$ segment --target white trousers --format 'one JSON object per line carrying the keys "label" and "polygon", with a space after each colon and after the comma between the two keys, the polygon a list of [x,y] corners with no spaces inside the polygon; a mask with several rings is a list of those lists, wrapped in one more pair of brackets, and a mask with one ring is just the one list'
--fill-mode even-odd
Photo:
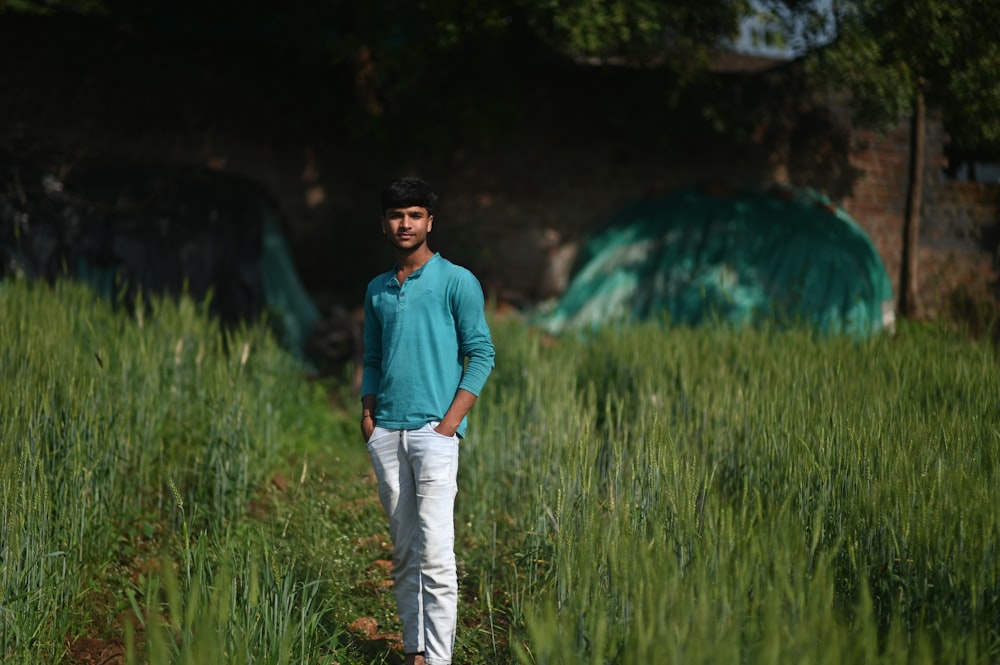
{"label": "white trousers", "polygon": [[392,430],[376,427],[367,445],[377,479],[380,499],[389,521],[390,533],[394,547],[393,562],[394,592],[402,625],[403,646],[406,653],[423,652],[428,665],[447,665],[451,663],[457,622],[458,588],[454,546],[454,517],[459,451],[459,436],[447,437],[434,431],[435,422],[416,430]]}

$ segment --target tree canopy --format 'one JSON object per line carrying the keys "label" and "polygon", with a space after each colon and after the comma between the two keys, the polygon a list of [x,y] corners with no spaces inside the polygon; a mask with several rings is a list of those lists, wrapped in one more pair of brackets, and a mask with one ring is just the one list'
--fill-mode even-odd
{"label": "tree canopy", "polygon": [[411,46],[418,42],[432,48],[445,49],[494,33],[526,28],[558,48],[582,56],[625,56],[642,60],[662,57],[664,50],[681,52],[699,51],[723,38],[736,36],[741,20],[759,10],[748,0],[518,0],[512,3],[495,0],[425,0],[417,2],[378,0],[362,3],[339,0],[323,3],[289,0],[279,6],[262,0],[217,0],[211,3],[183,0],[0,0],[0,10],[42,13],[71,13],[106,16],[140,25],[197,31],[208,30],[263,34],[312,46],[354,42],[405,41]]}
{"label": "tree canopy", "polygon": [[983,0],[841,0],[833,7],[837,37],[827,46],[817,50],[809,57],[810,72],[849,89],[861,117],[879,123],[893,123],[911,112],[918,95],[925,97],[929,107],[940,109],[952,139],[951,152],[958,157],[1000,157],[1000,42],[995,38],[1000,32],[1000,3]]}
{"label": "tree canopy", "polygon": [[357,60],[361,51],[383,67],[396,68],[396,59],[417,67],[430,55],[468,50],[473,45],[522,38],[529,35],[557,52],[574,57],[623,59],[636,63],[652,63],[682,69],[705,64],[709,51],[722,41],[736,38],[742,21],[760,11],[751,0],[518,0],[509,3],[496,0],[372,0],[362,3],[345,0],[318,3],[307,0],[288,0],[279,5],[261,0],[218,0],[208,3],[191,0],[0,0],[0,10],[41,13],[69,13],[101,16],[136,27],[177,32],[226,34],[262,38],[306,49],[323,51],[334,60]]}
{"label": "tree canopy", "polygon": [[717,47],[733,44],[746,22],[753,20],[765,44],[782,46],[797,38],[794,51],[807,54],[810,72],[850,89],[863,117],[880,122],[894,121],[909,112],[918,91],[943,112],[956,153],[1000,156],[1000,9],[1000,3],[989,0],[514,0],[371,0],[367,2],[291,0],[279,4],[259,0],[49,0],[0,0],[0,11],[85,14],[148,30],[266,40],[355,70],[359,86],[368,87],[373,99],[406,95],[443,67],[480,63],[462,55],[494,56],[494,68],[544,52],[557,57],[654,65],[688,76],[703,71]]}

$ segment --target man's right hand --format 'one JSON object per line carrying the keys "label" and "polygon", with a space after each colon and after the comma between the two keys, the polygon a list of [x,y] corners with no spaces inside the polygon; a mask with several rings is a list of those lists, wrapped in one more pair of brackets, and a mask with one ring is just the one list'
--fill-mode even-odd
{"label": "man's right hand", "polygon": [[365,415],[361,421],[361,430],[365,443],[370,439],[375,428],[375,423],[373,418],[369,415]]}

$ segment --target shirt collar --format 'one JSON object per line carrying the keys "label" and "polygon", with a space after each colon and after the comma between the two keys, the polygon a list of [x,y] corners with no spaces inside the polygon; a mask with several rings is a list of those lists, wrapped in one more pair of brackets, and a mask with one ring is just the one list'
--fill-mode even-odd
{"label": "shirt collar", "polygon": [[[435,251],[431,258],[407,277],[407,281],[417,278],[419,278],[422,273],[427,266],[438,258],[440,254]],[[398,263],[395,263],[390,271],[389,271],[386,284],[389,286],[399,286],[395,275],[399,268]]]}

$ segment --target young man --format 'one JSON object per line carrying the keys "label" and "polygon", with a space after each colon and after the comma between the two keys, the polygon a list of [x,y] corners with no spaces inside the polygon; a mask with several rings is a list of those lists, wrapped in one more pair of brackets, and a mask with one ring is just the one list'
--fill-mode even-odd
{"label": "young man", "polygon": [[381,229],[395,251],[396,262],[392,269],[369,282],[364,303],[364,334],[361,429],[377,476],[380,499],[388,518],[394,550],[393,567],[394,591],[403,628],[403,643],[407,665],[448,665],[451,661],[457,620],[458,590],[454,545],[454,513],[460,438],[464,436],[468,414],[494,365],[494,348],[486,321],[482,288],[471,272],[452,263],[430,249],[426,241],[432,229],[435,193],[418,178],[400,178],[390,183],[382,193]]}

